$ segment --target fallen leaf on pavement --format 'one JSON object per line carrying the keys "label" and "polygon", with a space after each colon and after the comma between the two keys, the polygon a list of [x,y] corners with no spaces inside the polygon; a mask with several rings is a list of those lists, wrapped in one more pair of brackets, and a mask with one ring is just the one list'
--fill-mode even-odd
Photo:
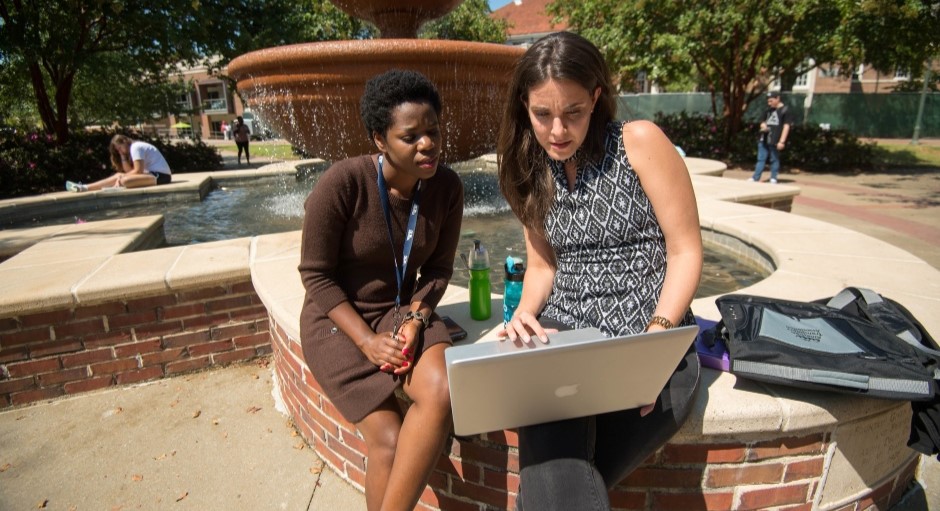
{"label": "fallen leaf on pavement", "polygon": [[183,492],[176,500],[176,502],[179,502],[186,498],[188,496],[188,492]]}
{"label": "fallen leaf on pavement", "polygon": [[213,425],[219,425],[220,421],[220,419],[216,418],[212,420]]}
{"label": "fallen leaf on pavement", "polygon": [[142,481],[143,480],[143,476],[139,474],[134,474],[131,479],[136,482]]}
{"label": "fallen leaf on pavement", "polygon": [[251,406],[245,411],[248,413],[255,413],[262,410],[263,409],[257,406]]}
{"label": "fallen leaf on pavement", "polygon": [[305,444],[302,442],[298,442],[294,447],[294,449],[298,450],[302,450],[305,448]]}
{"label": "fallen leaf on pavement", "polygon": [[155,460],[161,460],[165,459],[169,456],[175,456],[175,455],[177,451],[175,450],[174,450],[169,453],[170,454],[164,453],[157,457],[153,458]]}
{"label": "fallen leaf on pavement", "polygon": [[36,508],[39,509],[44,509],[46,508],[49,501],[48,499],[44,499],[37,504]]}
{"label": "fallen leaf on pavement", "polygon": [[317,474],[321,473],[322,469],[322,467],[311,467],[310,469],[310,473],[313,474]]}
{"label": "fallen leaf on pavement", "polygon": [[198,411],[193,412],[192,418],[198,418],[201,414],[201,410],[196,410]]}
{"label": "fallen leaf on pavement", "polygon": [[12,468],[12,464],[8,463],[7,463],[2,466],[0,466],[0,472],[4,472],[9,469]]}

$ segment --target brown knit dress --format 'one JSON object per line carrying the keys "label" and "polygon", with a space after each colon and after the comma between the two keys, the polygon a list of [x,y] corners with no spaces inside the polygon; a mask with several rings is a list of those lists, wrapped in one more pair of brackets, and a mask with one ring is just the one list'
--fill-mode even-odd
{"label": "brown knit dress", "polygon": [[[389,397],[402,382],[401,377],[379,371],[344,332],[329,319],[327,312],[347,300],[376,332],[392,330],[395,298],[398,292],[392,251],[377,185],[377,170],[369,154],[334,163],[321,177],[306,201],[299,269],[306,293],[300,320],[301,340],[305,359],[314,377],[343,416],[352,423],[357,423]],[[415,237],[402,289],[402,315],[413,300],[421,300],[434,308],[442,297],[452,274],[463,212],[463,185],[458,175],[448,167],[440,166],[435,175],[424,182]],[[411,202],[389,194],[395,255],[400,264]],[[446,327],[435,313],[419,340],[415,364],[420,364],[421,354],[432,345],[451,342]]]}

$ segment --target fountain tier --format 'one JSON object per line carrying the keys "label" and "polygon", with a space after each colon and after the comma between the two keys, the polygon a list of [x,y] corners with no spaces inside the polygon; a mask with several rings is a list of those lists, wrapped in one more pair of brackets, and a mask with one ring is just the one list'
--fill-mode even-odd
{"label": "fountain tier", "polygon": [[442,118],[445,161],[453,162],[466,160],[493,151],[506,88],[514,63],[524,50],[518,47],[485,43],[415,39],[381,39],[373,40],[320,42],[264,49],[238,57],[228,67],[228,74],[238,82],[239,89],[259,115],[293,144],[311,155],[334,161],[375,150],[359,119],[359,100],[368,79],[389,69],[396,68],[418,71],[429,77],[439,89],[443,104]]}

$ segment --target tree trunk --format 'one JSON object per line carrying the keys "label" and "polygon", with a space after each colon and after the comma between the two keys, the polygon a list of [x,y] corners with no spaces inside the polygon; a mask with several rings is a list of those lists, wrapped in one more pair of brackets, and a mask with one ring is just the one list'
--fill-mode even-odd
{"label": "tree trunk", "polygon": [[57,117],[55,127],[55,132],[57,141],[60,145],[66,143],[69,138],[68,109],[70,103],[71,93],[74,83],[75,72],[66,72],[56,87],[56,105]]}
{"label": "tree trunk", "polygon": [[43,130],[47,134],[55,136],[57,144],[61,145],[67,142],[69,138],[68,114],[71,92],[74,82],[74,72],[67,72],[62,74],[58,82],[53,85],[55,89],[55,105],[52,104],[41,67],[38,62],[29,62],[28,67],[31,81],[36,99]]}
{"label": "tree trunk", "polygon": [[38,62],[33,61],[27,64],[34,93],[37,101],[37,105],[44,132],[51,135],[56,133],[55,127],[57,123],[55,112],[53,110],[46,87],[41,68]]}

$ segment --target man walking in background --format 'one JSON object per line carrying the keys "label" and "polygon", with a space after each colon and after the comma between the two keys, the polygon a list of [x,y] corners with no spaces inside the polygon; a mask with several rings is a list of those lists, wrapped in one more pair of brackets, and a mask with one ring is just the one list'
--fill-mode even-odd
{"label": "man walking in background", "polygon": [[760,127],[760,136],[758,143],[757,162],[754,173],[748,181],[759,182],[768,158],[770,159],[771,177],[769,182],[776,185],[780,164],[780,152],[784,150],[792,125],[792,119],[787,107],[782,102],[779,91],[771,91],[766,94],[768,108],[764,114]]}

